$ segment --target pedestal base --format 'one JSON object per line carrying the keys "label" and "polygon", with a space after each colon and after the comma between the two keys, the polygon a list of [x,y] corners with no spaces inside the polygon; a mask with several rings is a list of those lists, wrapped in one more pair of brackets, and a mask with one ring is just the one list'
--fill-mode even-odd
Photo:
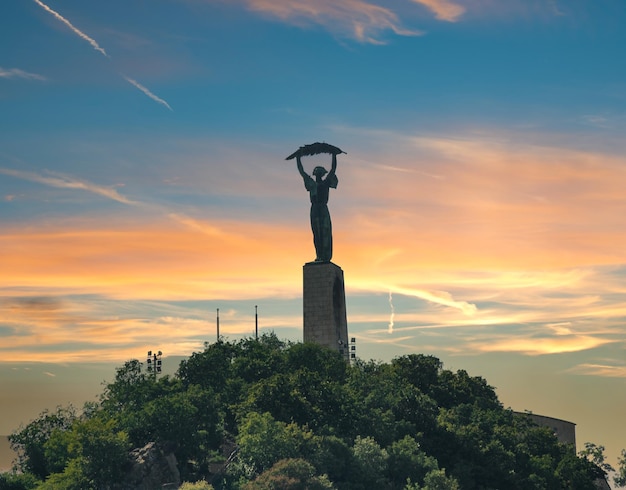
{"label": "pedestal base", "polygon": [[304,342],[311,342],[319,344],[341,353],[349,361],[347,321],[343,272],[340,267],[330,262],[311,262],[303,265],[303,336]]}

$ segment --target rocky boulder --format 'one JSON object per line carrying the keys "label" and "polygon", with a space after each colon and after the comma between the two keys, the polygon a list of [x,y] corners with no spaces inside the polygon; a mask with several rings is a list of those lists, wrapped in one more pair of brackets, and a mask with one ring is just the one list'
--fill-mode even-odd
{"label": "rocky boulder", "polygon": [[151,442],[140,448],[134,449],[130,454],[130,468],[126,475],[124,484],[121,488],[125,490],[144,490],[167,489],[175,489],[180,486],[181,480],[176,458],[173,452],[166,447]]}

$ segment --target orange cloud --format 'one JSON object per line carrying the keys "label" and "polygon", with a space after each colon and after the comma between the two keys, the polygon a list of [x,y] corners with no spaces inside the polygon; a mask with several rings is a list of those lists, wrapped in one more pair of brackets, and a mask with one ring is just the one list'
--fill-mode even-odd
{"label": "orange cloud", "polygon": [[518,339],[514,337],[491,342],[469,344],[469,349],[478,352],[513,352],[522,353],[528,355],[539,355],[575,352],[592,349],[616,341],[597,337],[585,336],[573,336],[566,338],[522,338]]}
{"label": "orange cloud", "polygon": [[412,0],[416,3],[423,5],[433,12],[437,19],[453,22],[458,21],[465,11],[465,8],[459,4],[449,0]]}
{"label": "orange cloud", "polygon": [[284,21],[299,23],[310,22],[322,25],[335,32],[346,33],[359,41],[377,44],[380,43],[379,34],[387,29],[399,35],[420,35],[419,31],[411,30],[404,28],[395,13],[387,8],[361,0],[346,0],[339,2],[331,0],[245,0],[250,9],[256,11],[279,18]]}
{"label": "orange cloud", "polygon": [[[464,331],[445,347],[452,352],[506,351],[536,355],[598,348],[617,339],[626,313],[626,291],[623,280],[623,250],[626,243],[626,199],[621,188],[626,176],[626,161],[623,156],[511,142],[505,135],[476,133],[448,137],[404,135],[362,130],[358,137],[368,145],[339,158],[339,187],[330,197],[335,243],[334,261],[344,269],[348,294],[358,306],[360,299],[383,294],[382,311],[371,314],[351,308],[348,321],[359,324],[366,339],[379,342],[389,335],[389,291],[394,295],[394,342],[407,346],[418,332],[428,331],[433,340],[447,327]],[[314,257],[308,218],[308,197],[296,172],[238,152],[232,161],[261,161],[238,173],[228,164],[208,180],[206,166],[189,157],[175,170],[185,176],[176,182],[189,195],[218,192],[231,198],[250,199],[256,205],[224,214],[212,209],[200,220],[192,206],[155,204],[76,177],[13,172],[12,176],[101,202],[103,197],[126,210],[124,219],[86,213],[81,218],[5,224],[0,235],[0,285],[4,299],[0,304],[5,351],[16,359],[89,358],[91,349],[100,348],[100,355],[118,359],[142,349],[147,339],[157,339],[165,352],[185,354],[200,347],[214,329],[213,313],[196,306],[175,306],[177,301],[292,301],[301,296],[301,265]],[[302,321],[298,311],[267,315],[267,327],[299,329]],[[224,324],[225,332],[251,334],[252,317],[237,310]],[[534,329],[503,338],[478,335],[484,329],[526,324]],[[415,305],[407,312],[401,304]]]}
{"label": "orange cloud", "polygon": [[[110,224],[100,228],[92,228],[79,224],[66,228],[28,227],[24,229],[5,229],[0,241],[4,252],[0,259],[0,267],[3,271],[0,285],[4,287],[18,287],[30,291],[62,290],[65,294],[99,294],[128,299],[173,299],[265,297],[272,295],[293,295],[302,260],[292,256],[292,251],[310,248],[302,234],[289,229],[249,223],[244,227],[234,223],[223,223],[217,228],[213,224],[194,221],[193,226],[184,226],[162,220],[139,228],[134,224]],[[193,222],[183,219],[186,225]]]}
{"label": "orange cloud", "polygon": [[[344,180],[351,182],[344,201],[352,203],[352,207],[341,208],[353,225],[344,239],[364,243],[374,235],[377,248],[393,250],[393,257],[384,262],[416,263],[410,256],[419,257],[423,267],[442,269],[462,267],[466,269],[505,268],[523,269],[581,267],[588,265],[621,263],[626,239],[625,215],[626,199],[620,185],[626,179],[626,162],[619,156],[529,145],[509,145],[503,140],[467,136],[456,138],[399,138],[395,141],[401,148],[391,156],[384,150],[378,157],[371,156],[340,169]],[[388,253],[378,250],[374,257],[389,257]],[[390,160],[400,171],[390,170],[387,165]],[[362,196],[370,196],[370,201],[362,202]],[[382,141],[389,135],[377,135]]]}

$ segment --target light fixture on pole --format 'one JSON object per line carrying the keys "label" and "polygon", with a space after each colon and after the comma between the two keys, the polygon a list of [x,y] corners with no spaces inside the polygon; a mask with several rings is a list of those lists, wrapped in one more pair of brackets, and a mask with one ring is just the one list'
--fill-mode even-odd
{"label": "light fixture on pole", "polygon": [[161,361],[162,352],[159,350],[158,352],[148,351],[147,356],[147,371],[156,375],[162,373],[162,359]]}

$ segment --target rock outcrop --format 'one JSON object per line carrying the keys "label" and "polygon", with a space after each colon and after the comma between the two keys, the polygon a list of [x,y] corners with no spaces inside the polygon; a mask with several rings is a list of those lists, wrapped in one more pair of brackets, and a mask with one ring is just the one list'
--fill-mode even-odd
{"label": "rock outcrop", "polygon": [[125,482],[121,488],[124,490],[143,490],[166,489],[177,489],[181,484],[181,480],[176,458],[172,451],[151,441],[142,448],[133,449],[130,454],[130,468],[125,478]]}

